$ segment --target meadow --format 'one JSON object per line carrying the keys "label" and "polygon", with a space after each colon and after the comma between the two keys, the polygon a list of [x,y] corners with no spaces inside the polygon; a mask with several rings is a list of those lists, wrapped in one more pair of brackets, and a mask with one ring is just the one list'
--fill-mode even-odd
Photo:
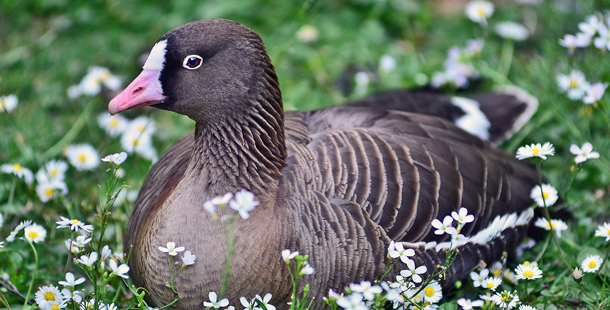
{"label": "meadow", "polygon": [[[539,99],[538,111],[519,133],[498,147],[516,154],[520,147],[551,142],[555,151],[544,160],[536,160],[546,181],[557,190],[558,202],[550,207],[552,214],[568,214],[554,226],[557,238],[542,229],[537,239],[527,240],[518,254],[457,284],[452,291],[435,292],[433,299],[412,299],[399,309],[471,309],[466,300],[491,299],[480,303],[483,309],[535,307],[539,309],[610,309],[610,264],[605,263],[610,249],[610,190],[610,96],[603,93],[610,80],[610,0],[513,0],[493,1],[493,12],[479,12],[479,17],[467,15],[467,1],[363,0],[325,1],[224,0],[194,1],[101,1],[29,0],[0,1],[0,309],[94,309],[146,308],[135,288],[131,288],[122,259],[123,232],[137,193],[153,162],[165,149],[195,126],[189,118],[151,108],[126,111],[120,118],[109,119],[107,102],[140,72],[144,56],[163,33],[195,19],[222,18],[238,21],[261,35],[280,79],[285,110],[306,110],[327,107],[388,89],[433,86],[448,94],[466,94],[503,85],[518,85]],[[334,296],[335,309],[382,309],[387,302],[401,299],[380,283],[369,290],[360,282],[342,296]],[[280,252],[295,267],[295,275],[306,276],[310,271],[302,257]],[[232,306],[272,309],[273,299],[262,298],[259,302],[230,300]],[[531,270],[535,278],[515,280],[516,268]],[[491,297],[496,293],[511,300],[516,295],[519,302],[500,304]],[[207,307],[222,307],[210,296],[201,296]],[[180,252],[181,269],[194,259]],[[492,286],[481,287],[482,280],[497,277]],[[55,304],[49,301],[47,293],[65,301]],[[125,155],[102,158],[125,151]]]}

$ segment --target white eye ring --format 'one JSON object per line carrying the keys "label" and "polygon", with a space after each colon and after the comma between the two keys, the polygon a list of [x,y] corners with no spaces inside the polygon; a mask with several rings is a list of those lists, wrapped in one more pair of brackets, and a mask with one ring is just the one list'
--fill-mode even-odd
{"label": "white eye ring", "polygon": [[[188,55],[190,56],[186,56],[183,62],[183,67],[190,70],[194,70],[199,68],[203,63],[203,58],[198,55]],[[192,64],[191,61],[195,61]]]}

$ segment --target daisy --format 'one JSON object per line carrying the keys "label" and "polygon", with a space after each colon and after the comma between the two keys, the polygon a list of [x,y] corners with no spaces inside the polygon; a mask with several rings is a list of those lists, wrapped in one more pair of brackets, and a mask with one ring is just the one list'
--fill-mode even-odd
{"label": "daisy", "polygon": [[41,183],[39,182],[35,189],[38,197],[43,203],[51,200],[60,196],[67,195],[68,191],[67,185],[62,181],[55,180],[57,181],[43,182]]}
{"label": "daisy", "polygon": [[255,199],[254,194],[245,190],[241,190],[235,194],[235,199],[229,202],[231,208],[239,212],[239,215],[244,219],[249,219],[249,211],[251,211],[260,204]]}
{"label": "daisy", "polygon": [[53,160],[46,163],[44,167],[37,172],[36,177],[37,182],[41,183],[45,183],[55,181],[63,181],[65,177],[65,173],[68,169],[68,165],[65,161],[59,160]]}
{"label": "daisy", "polygon": [[82,222],[77,219],[69,219],[65,217],[61,216],[60,217],[61,220],[56,222],[57,226],[58,229],[62,228],[66,228],[69,226],[71,230],[77,232],[80,230],[82,230],[88,233],[91,233],[93,229],[93,225],[88,225],[83,222]]}
{"label": "daisy", "polygon": [[441,235],[445,233],[448,234],[452,235],[457,234],[457,230],[453,227],[451,227],[453,220],[454,219],[450,216],[445,216],[442,223],[439,219],[434,219],[431,223],[432,226],[437,229],[434,233],[437,235]]}
{"label": "daisy", "polygon": [[542,191],[540,186],[537,185],[531,190],[530,197],[532,199],[541,207],[547,206],[548,207],[554,205],[558,199],[558,194],[556,189],[552,186],[548,184],[542,184]]}
{"label": "daisy", "polygon": [[64,298],[58,288],[52,285],[47,286],[39,287],[39,289],[35,294],[35,300],[39,307],[57,305],[62,303]]}
{"label": "daisy", "polygon": [[605,92],[605,91],[609,84],[607,83],[601,83],[601,82],[593,85],[589,85],[589,86],[585,88],[586,94],[584,98],[583,99],[584,103],[588,104],[592,104],[598,102],[603,96]]}
{"label": "daisy", "polygon": [[290,250],[286,249],[281,252],[283,260],[287,263],[299,254],[299,252],[298,251],[292,252]]}
{"label": "daisy", "polygon": [[537,265],[533,264],[521,264],[515,269],[516,279],[522,280],[520,279],[531,280],[543,277],[542,276],[542,272],[538,267]]}
{"label": "daisy", "polygon": [[130,267],[126,264],[122,264],[118,265],[116,261],[114,259],[110,259],[109,262],[109,266],[112,271],[112,274],[116,275],[125,279],[129,278],[127,274],[127,273],[130,269]]}
{"label": "daisy", "polygon": [[79,171],[88,170],[92,170],[99,165],[99,156],[97,152],[91,145],[87,144],[77,144],[75,145],[71,145],[66,148],[65,153],[66,156],[71,165],[72,165]]}
{"label": "daisy", "polygon": [[365,299],[370,300],[374,300],[375,296],[375,294],[380,294],[382,291],[381,287],[380,287],[376,285],[371,285],[371,282],[367,281],[363,281],[359,284],[355,284],[355,283],[350,284],[350,288],[353,292],[357,292],[362,294]]}
{"label": "daisy", "polygon": [[111,162],[118,166],[119,165],[120,165],[125,161],[127,157],[127,153],[125,152],[122,152],[118,153],[110,154],[102,158],[102,162]]}
{"label": "daisy", "polygon": [[10,233],[6,240],[7,242],[11,242],[15,240],[16,235],[23,229],[33,223],[32,222],[31,220],[26,220],[24,221],[23,221]]}
{"label": "daisy", "polygon": [[595,233],[595,236],[606,237],[606,241],[609,241],[610,239],[610,223],[605,223],[602,225],[598,226],[598,228]]}
{"label": "daisy", "polygon": [[442,289],[440,285],[437,280],[432,280],[423,290],[424,294],[424,298],[426,302],[434,303],[439,302],[442,297]]}
{"label": "daisy", "polygon": [[43,227],[39,225],[34,223],[24,228],[24,234],[26,239],[31,242],[37,243],[44,240],[46,236],[46,231]]}
{"label": "daisy", "polygon": [[496,261],[489,267],[490,273],[493,276],[497,277],[501,277],[503,270],[503,263],[499,261]]}
{"label": "daisy", "polygon": [[527,305],[521,305],[519,308],[519,310],[537,310],[537,308]]}
{"label": "daisy", "polygon": [[487,19],[493,14],[494,10],[494,6],[491,2],[485,1],[471,1],[465,8],[465,12],[468,18],[475,22],[479,23],[483,26],[487,26]]}
{"label": "daisy", "polygon": [[491,277],[487,278],[481,282],[481,286],[482,288],[491,289],[489,290],[495,291],[500,284],[502,283],[502,279],[498,277]]}
{"label": "daisy", "polygon": [[511,293],[507,291],[503,291],[502,293],[496,293],[493,297],[493,302],[501,308],[504,309],[512,309],[516,307],[519,302],[519,297],[516,291],[512,293]]}
{"label": "daisy", "polygon": [[262,309],[266,308],[268,310],[274,310],[277,308],[273,305],[269,304],[270,299],[271,301],[272,295],[273,294],[268,293],[262,298],[258,295],[256,295],[254,299],[257,300],[263,304],[264,308],[260,308]]}
{"label": "daisy", "polygon": [[127,153],[131,154],[135,153],[149,160],[153,160],[156,156],[156,152],[152,145],[152,134],[154,131],[154,122],[146,123],[137,119],[135,124],[133,121],[121,137],[121,146]]}
{"label": "daisy", "polygon": [[568,52],[571,56],[573,54],[575,49],[578,48],[585,47],[589,45],[591,41],[591,38],[581,33],[580,33],[575,36],[575,35],[568,34],[564,35],[564,38],[559,40],[559,44],[564,47],[568,48]]}
{"label": "daisy", "polygon": [[176,244],[173,242],[168,242],[166,247],[159,246],[158,249],[162,252],[168,253],[168,254],[172,256],[175,256],[179,253],[177,252],[181,252],[185,250],[185,247],[176,247]]}
{"label": "daisy", "polygon": [[69,239],[67,240],[72,242],[72,245],[80,248],[84,248],[92,239],[93,238],[86,238],[86,236],[81,235],[76,238],[76,240],[72,241]]}
{"label": "daisy", "polygon": [[579,23],[578,27],[584,35],[591,37],[595,35],[597,32],[599,28],[599,26],[603,26],[603,24],[601,20],[595,15],[591,15],[586,18],[585,22],[583,22]]}
{"label": "daisy", "polygon": [[489,270],[487,269],[482,269],[480,273],[474,272],[474,271],[470,273],[470,276],[473,281],[473,283],[474,287],[478,287],[481,286],[482,282],[487,278],[489,274]]}
{"label": "daisy", "polygon": [[64,242],[66,247],[66,248],[72,252],[73,253],[77,254],[81,252],[82,251],[81,248],[78,247],[75,242],[72,241],[72,239],[68,239]]}
{"label": "daisy", "polygon": [[98,254],[95,252],[91,252],[89,256],[85,255],[83,255],[76,261],[78,262],[89,267],[90,267],[96,262],[98,258]]}
{"label": "daisy", "polygon": [[307,43],[316,41],[318,38],[318,31],[314,26],[310,25],[304,25],[297,31],[296,35],[297,39],[302,42]]}
{"label": "daisy", "polygon": [[182,259],[184,266],[186,266],[193,265],[195,262],[196,256],[191,253],[190,251],[185,251],[187,252],[184,252]]}
{"label": "daisy", "polygon": [[500,37],[511,40],[518,41],[522,41],[526,39],[529,35],[529,31],[522,25],[514,22],[507,21],[498,23],[495,27],[495,31]]}
{"label": "daisy", "polygon": [[101,90],[101,86],[103,85],[109,89],[115,91],[119,90],[121,84],[119,79],[115,76],[111,74],[107,68],[92,66],[94,67],[89,67],[87,75],[82,79],[78,86],[78,94],[84,94],[90,96],[98,94]]}
{"label": "daisy", "polygon": [[111,115],[107,113],[103,113],[98,116],[97,120],[100,127],[105,130],[108,135],[112,137],[116,137],[123,133],[127,128],[129,124],[128,120],[119,114]]}
{"label": "daisy", "polygon": [[389,55],[384,55],[380,57],[379,65],[380,71],[387,72],[393,71],[396,68],[397,64],[396,60],[391,56]]}
{"label": "daisy", "polygon": [[603,261],[601,257],[597,255],[591,255],[586,258],[582,262],[581,266],[584,272],[591,273],[598,271]]}
{"label": "daisy", "polygon": [[599,158],[599,153],[597,152],[592,152],[593,147],[591,143],[587,142],[586,141],[580,149],[576,144],[572,144],[570,148],[570,152],[574,155],[578,155],[574,159],[577,164],[585,161],[590,158]]}
{"label": "daisy", "polygon": [[60,281],[57,283],[66,287],[73,287],[82,283],[85,282],[85,278],[83,277],[76,279],[73,273],[69,272],[67,272],[65,276],[66,281]]}
{"label": "daisy", "polygon": [[214,292],[209,292],[209,298],[210,302],[205,302],[202,304],[206,307],[211,307],[215,309],[219,309],[219,308],[228,306],[229,304],[229,300],[225,298],[219,301],[217,300],[218,298],[216,293]]}
{"label": "daisy", "polygon": [[415,263],[412,259],[406,262],[408,269],[409,270],[403,270],[399,273],[405,278],[411,277],[412,281],[415,283],[421,283],[422,281],[420,274],[424,274],[427,270],[427,266],[420,266],[416,268],[415,267]]}
{"label": "daisy", "polygon": [[4,164],[0,166],[0,172],[8,174],[12,174],[20,178],[24,179],[27,185],[31,185],[33,182],[33,178],[34,180],[33,174],[31,170],[22,166],[21,164],[17,163],[15,164]]}
{"label": "daisy", "polygon": [[469,299],[463,298],[461,298],[457,300],[457,304],[461,306],[463,310],[469,310],[475,307],[483,307],[484,303],[483,300],[478,300],[472,301]]}
{"label": "daisy", "polygon": [[538,218],[534,224],[537,228],[538,227],[551,231],[551,225],[552,227],[555,232],[557,237],[561,237],[561,231],[569,229],[566,223],[561,220],[555,219],[551,219],[551,223],[549,225],[549,223],[546,219],[542,218]]}
{"label": "daisy", "polygon": [[550,142],[547,142],[543,145],[539,144],[533,144],[520,147],[517,152],[516,158],[520,160],[528,158],[532,158],[537,157],[546,160],[546,156],[549,155],[549,156],[554,155],[555,150],[553,146]]}
{"label": "daisy", "polygon": [[573,100],[578,100],[583,98],[585,94],[585,89],[590,85],[586,80],[585,75],[580,71],[576,70],[572,70],[569,75],[560,75],[557,77],[557,81],[559,88],[561,92],[567,92],[567,97]]}
{"label": "daisy", "polygon": [[404,249],[404,247],[402,243],[397,243],[393,241],[391,241],[388,250],[388,256],[392,258],[398,258],[405,263],[411,260],[409,257],[411,257],[415,255],[415,251],[412,249]]}
{"label": "daisy", "polygon": [[594,46],[599,49],[603,50],[607,49],[610,50],[610,29],[606,26],[602,24],[598,27],[599,37],[596,37],[593,42]]}

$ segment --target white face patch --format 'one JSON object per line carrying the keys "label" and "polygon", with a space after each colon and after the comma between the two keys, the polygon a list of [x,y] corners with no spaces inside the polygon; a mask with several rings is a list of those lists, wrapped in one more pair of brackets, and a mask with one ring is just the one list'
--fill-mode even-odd
{"label": "white face patch", "polygon": [[160,78],[161,71],[163,70],[166,59],[165,58],[166,52],[167,40],[163,40],[156,43],[153,47],[143,67],[144,70],[151,70],[159,72],[156,79],[156,84],[161,94],[163,94],[163,90]]}
{"label": "white face patch", "polygon": [[451,100],[452,104],[462,109],[466,114],[456,120],[456,125],[466,131],[488,141],[490,136],[489,129],[491,125],[484,113],[480,110],[478,102],[469,98],[459,97],[452,97]]}

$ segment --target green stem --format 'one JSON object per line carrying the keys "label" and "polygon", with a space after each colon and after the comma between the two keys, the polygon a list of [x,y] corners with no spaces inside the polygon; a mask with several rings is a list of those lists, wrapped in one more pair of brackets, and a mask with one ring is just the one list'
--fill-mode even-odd
{"label": "green stem", "polygon": [[546,247],[547,249],[549,242],[550,244],[551,235],[549,234],[546,239],[546,240],[542,249],[539,253],[537,257],[535,258],[534,262],[538,262],[539,261],[546,250]]}
{"label": "green stem", "polygon": [[219,299],[222,299],[228,287],[228,283],[231,275],[231,266],[230,266],[236,240],[236,237],[233,236],[233,231],[236,220],[235,216],[232,216],[229,222],[230,229],[227,229],[225,225],[223,225],[223,232],[227,239],[227,259],[225,265],[225,269],[223,277],[221,286],[221,290]]}
{"label": "green stem", "polygon": [[42,155],[41,159],[45,159],[53,157],[60,153],[65,146],[74,140],[74,139],[86,123],[86,121],[91,113],[94,104],[87,104],[85,108],[74,124],[68,132],[54,145],[50,148]]}
{"label": "green stem", "polygon": [[8,205],[12,206],[12,204],[16,187],[17,179],[16,175],[13,179],[13,183],[12,183],[10,192],[8,201]]}
{"label": "green stem", "polygon": [[511,65],[513,57],[514,49],[514,42],[511,40],[504,40],[502,47],[499,65],[498,70],[499,73],[506,78],[508,75]]}
{"label": "green stem", "polygon": [[610,253],[610,248],[609,246],[603,261],[600,267],[596,273],[598,276],[600,272],[603,268],[605,264]]}
{"label": "green stem", "polygon": [[38,257],[37,252],[34,246],[32,241],[28,240],[28,242],[30,245],[33,251],[35,258],[35,268],[34,273],[30,282],[30,283],[25,299],[23,307],[25,309],[28,303],[29,297],[31,293],[33,287],[34,281],[37,275],[38,269]]}

